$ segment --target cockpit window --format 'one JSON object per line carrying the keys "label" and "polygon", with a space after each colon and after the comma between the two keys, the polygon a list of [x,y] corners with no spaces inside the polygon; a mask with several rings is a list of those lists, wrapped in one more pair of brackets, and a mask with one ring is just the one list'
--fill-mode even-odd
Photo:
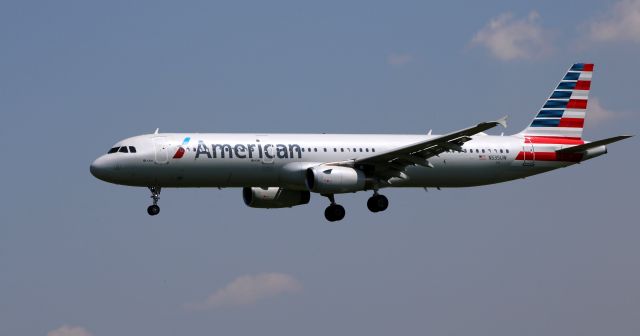
{"label": "cockpit window", "polygon": [[122,146],[121,148],[120,146],[119,152],[124,153],[128,153],[128,150],[126,146]]}
{"label": "cockpit window", "polygon": [[128,149],[129,147],[129,152],[132,153],[136,153],[136,148],[133,146],[129,146]]}
{"label": "cockpit window", "polygon": [[117,152],[119,149],[119,147],[113,147],[115,148],[111,148],[108,152],[108,154],[111,154]]}

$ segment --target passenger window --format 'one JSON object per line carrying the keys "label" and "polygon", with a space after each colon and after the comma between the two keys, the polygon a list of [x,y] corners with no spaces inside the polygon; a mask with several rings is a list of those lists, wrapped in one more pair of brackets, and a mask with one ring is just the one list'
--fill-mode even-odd
{"label": "passenger window", "polygon": [[361,148],[359,148],[359,152],[363,152],[363,149]]}
{"label": "passenger window", "polygon": [[510,150],[506,149],[506,153],[509,153],[509,151]]}
{"label": "passenger window", "polygon": [[136,153],[136,148],[133,146],[129,146],[129,152],[132,153]]}
{"label": "passenger window", "polygon": [[111,148],[108,152],[108,154],[111,154],[117,152],[119,149],[119,147],[113,147],[115,148]]}
{"label": "passenger window", "polygon": [[305,148],[301,148],[301,151],[304,152],[305,152]]}
{"label": "passenger window", "polygon": [[372,152],[375,152],[375,148],[372,148]]}
{"label": "passenger window", "polygon": [[317,148],[314,148],[314,152],[317,152]]}
{"label": "passenger window", "polygon": [[120,146],[119,152],[124,153],[128,153],[128,150],[126,146],[122,146],[121,148]]}
{"label": "passenger window", "polygon": [[369,148],[365,148],[365,151],[368,152],[369,152]]}
{"label": "passenger window", "polygon": [[485,153],[485,149],[482,149],[482,153]]}
{"label": "passenger window", "polygon": [[327,152],[327,148],[324,148],[324,152]]}
{"label": "passenger window", "polygon": [[475,153],[479,153],[479,149],[474,150],[477,152]]}
{"label": "passenger window", "polygon": [[503,153],[503,151],[504,150],[500,149],[500,153]]}
{"label": "passenger window", "polygon": [[311,152],[311,148],[308,148],[308,152]]}
{"label": "passenger window", "polygon": [[344,148],[341,148],[341,152],[344,152]]}
{"label": "passenger window", "polygon": [[337,148],[333,148],[334,152],[337,152]]}

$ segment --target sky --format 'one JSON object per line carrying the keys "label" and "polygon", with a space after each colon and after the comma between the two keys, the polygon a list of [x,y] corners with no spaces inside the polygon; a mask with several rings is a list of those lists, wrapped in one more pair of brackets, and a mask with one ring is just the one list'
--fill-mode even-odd
{"label": "sky", "polygon": [[444,133],[509,114],[507,134],[519,132],[529,122],[569,66],[577,61],[596,63],[585,133],[587,140],[639,132],[638,86],[640,49],[640,1],[297,1],[61,1],[4,1],[0,3],[0,140],[5,144],[0,175],[0,335],[94,336],[127,335],[562,335],[640,335],[640,229],[637,218],[639,179],[636,137],[610,146],[608,155],[566,169],[503,184],[465,189],[421,190],[384,190],[391,203],[387,212],[372,214],[365,207],[368,192],[336,196],[348,213],[342,222],[328,223],[322,215],[328,200],[314,194],[308,206],[271,210],[246,208],[239,189],[165,189],[161,196],[162,214],[152,218],[145,213],[150,202],[148,190],[107,184],[90,176],[88,165],[120,139],[159,130],[166,132],[427,133]]}

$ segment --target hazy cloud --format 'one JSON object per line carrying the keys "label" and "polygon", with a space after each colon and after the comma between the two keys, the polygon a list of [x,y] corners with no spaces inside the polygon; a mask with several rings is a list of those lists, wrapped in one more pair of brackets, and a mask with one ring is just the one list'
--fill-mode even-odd
{"label": "hazy cloud", "polygon": [[59,328],[48,332],[46,336],[92,336],[92,334],[84,328],[82,328],[84,327],[63,325]]}
{"label": "hazy cloud", "polygon": [[603,107],[600,102],[598,98],[593,97],[589,98],[587,114],[587,123],[598,124],[607,121],[611,119],[623,117],[627,116],[628,114],[624,112],[617,112],[609,110]]}
{"label": "hazy cloud", "polygon": [[539,16],[538,12],[532,11],[526,18],[520,19],[515,19],[512,13],[504,13],[493,19],[484,27],[476,33],[471,42],[472,45],[480,45],[486,47],[494,57],[503,60],[527,59],[536,56],[542,55],[550,49],[550,45],[548,41],[545,37],[544,30],[538,25],[537,20]]}
{"label": "hazy cloud", "polygon": [[411,54],[405,53],[391,53],[387,58],[387,62],[389,65],[396,66],[401,66],[409,63],[413,60],[413,56]]}
{"label": "hazy cloud", "polygon": [[604,18],[599,21],[592,22],[589,26],[589,36],[592,40],[599,41],[629,41],[640,42],[640,0],[623,0],[616,3],[609,9]]}
{"label": "hazy cloud", "polygon": [[199,309],[203,309],[226,306],[236,306],[251,305],[260,300],[269,298],[283,294],[299,292],[302,288],[301,284],[296,279],[289,275],[280,273],[263,273],[256,275],[247,275],[239,277],[234,280],[208,297],[204,302],[195,304],[188,305],[187,308]]}

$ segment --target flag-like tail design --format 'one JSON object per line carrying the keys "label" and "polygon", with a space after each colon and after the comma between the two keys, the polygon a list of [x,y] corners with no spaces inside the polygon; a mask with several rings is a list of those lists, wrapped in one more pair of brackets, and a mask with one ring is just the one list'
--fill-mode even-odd
{"label": "flag-like tail design", "polygon": [[586,63],[577,63],[572,66],[558,85],[532,122],[521,134],[525,136],[557,137],[568,138],[581,139],[586,112],[594,64]]}

